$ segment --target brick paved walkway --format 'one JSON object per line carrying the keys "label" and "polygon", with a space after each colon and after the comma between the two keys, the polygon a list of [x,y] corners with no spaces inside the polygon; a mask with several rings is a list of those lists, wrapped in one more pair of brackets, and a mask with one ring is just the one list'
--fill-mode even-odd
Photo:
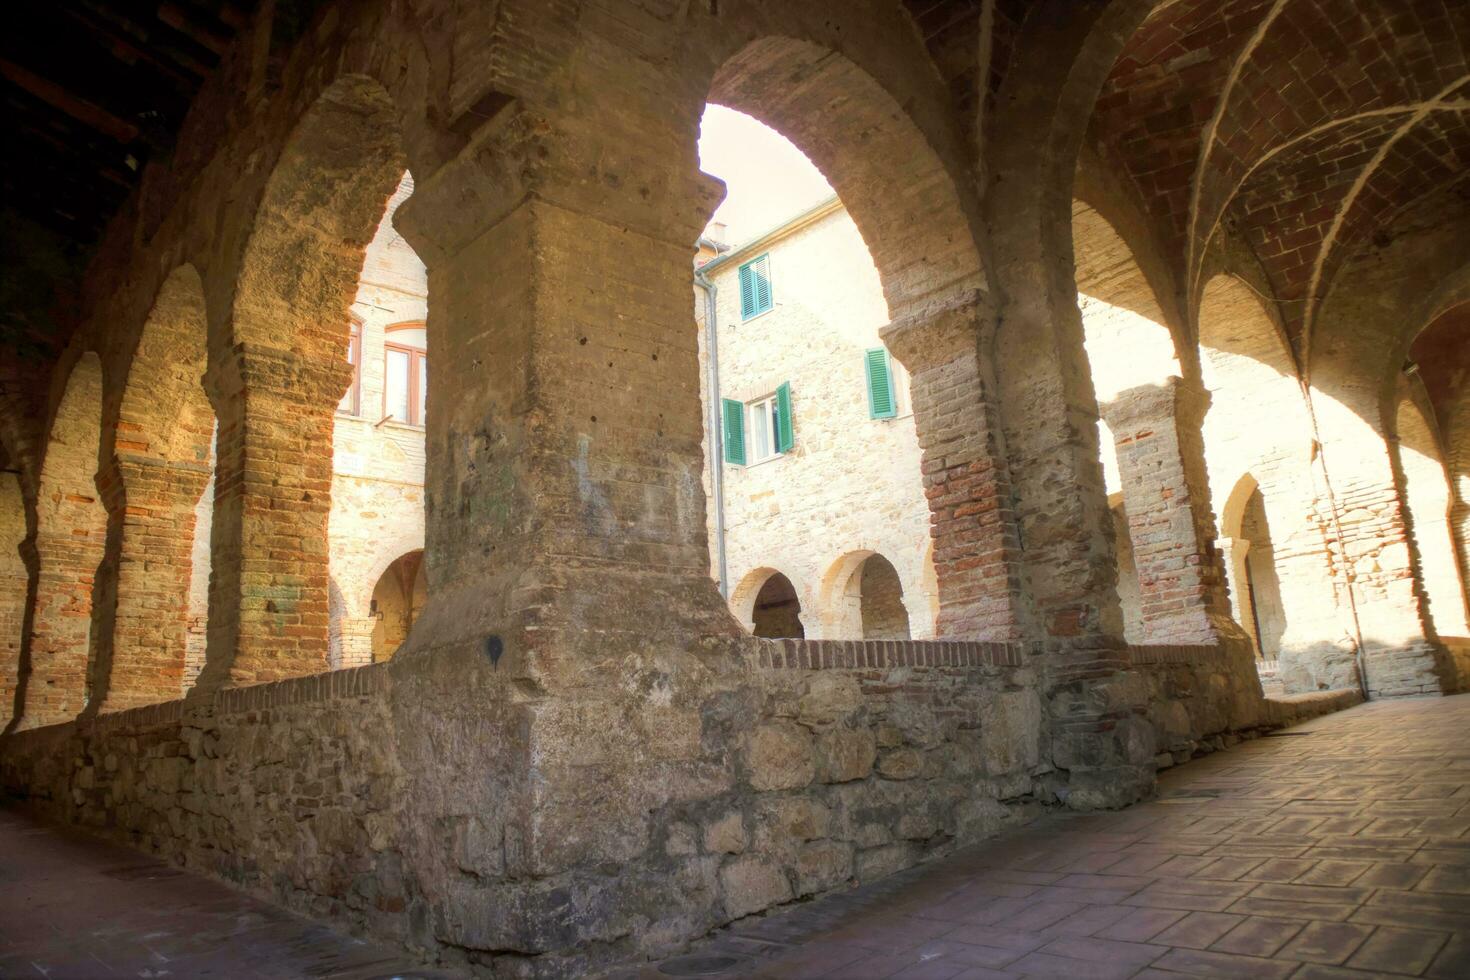
{"label": "brick paved walkway", "polygon": [[240,980],[263,978],[333,978],[343,980],[445,978],[448,974],[421,969],[403,954],[347,937],[204,878],[164,865],[138,852],[37,823],[19,810],[0,809],[0,978],[45,978],[63,980],[122,977]]}
{"label": "brick paved walkway", "polygon": [[[690,956],[623,976],[654,979],[690,965],[706,976],[935,980],[997,980],[1010,977],[1123,978],[1209,977],[1321,980],[1391,976],[1470,978],[1470,695],[1430,700],[1375,702],[1196,761],[1162,776],[1159,800],[1118,813],[1046,817],[1013,834],[871,886],[737,927],[697,947]],[[717,972],[724,956],[739,958],[734,967]]]}

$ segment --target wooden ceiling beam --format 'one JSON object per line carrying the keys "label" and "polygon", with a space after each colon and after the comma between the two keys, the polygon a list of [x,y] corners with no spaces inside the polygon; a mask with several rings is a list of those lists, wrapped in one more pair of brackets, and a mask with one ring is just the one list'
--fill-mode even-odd
{"label": "wooden ceiling beam", "polygon": [[134,142],[140,134],[138,126],[81,97],[77,96],[62,86],[6,59],[0,58],[0,74],[22,89],[94,130],[103,133],[119,143],[126,144]]}

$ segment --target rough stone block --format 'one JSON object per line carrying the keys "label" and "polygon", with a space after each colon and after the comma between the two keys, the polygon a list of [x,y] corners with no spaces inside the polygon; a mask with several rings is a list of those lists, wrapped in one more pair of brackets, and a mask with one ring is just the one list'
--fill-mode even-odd
{"label": "rough stone block", "polygon": [[752,856],[734,860],[720,869],[720,880],[726,912],[732,918],[739,918],[791,900],[794,896],[791,885],[784,872],[774,862]]}
{"label": "rough stone block", "polygon": [[759,727],[750,738],[747,759],[752,787],[759,791],[782,790],[804,787],[812,782],[816,769],[811,735],[798,725],[788,722],[779,722]]}
{"label": "rough stone block", "polygon": [[821,734],[817,741],[818,767],[818,780],[829,783],[841,783],[865,778],[872,770],[877,754],[877,748],[874,734],[866,729],[839,729]]}

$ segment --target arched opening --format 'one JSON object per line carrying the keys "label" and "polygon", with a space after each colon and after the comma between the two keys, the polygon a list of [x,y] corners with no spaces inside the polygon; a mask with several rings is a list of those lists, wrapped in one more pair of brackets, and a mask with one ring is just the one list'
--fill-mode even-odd
{"label": "arched opening", "polygon": [[801,607],[796,591],[790,580],[783,573],[775,572],[767,578],[755,594],[751,615],[752,631],[755,636],[766,638],[804,638],[806,634],[801,619]]}
{"label": "arched opening", "polygon": [[[211,368],[211,393],[219,418],[219,479],[212,536],[214,556],[210,598],[208,658],[199,683],[204,687],[250,684],[319,671],[329,666],[330,603],[329,570],[337,553],[328,524],[341,525],[334,499],[341,486],[335,475],[337,414],[359,375],[366,389],[370,359],[365,335],[353,365],[352,313],[366,321],[358,295],[380,286],[367,262],[369,246],[383,231],[384,214],[396,191],[404,193],[405,158],[399,141],[396,106],[380,85],[369,78],[351,75],[335,81],[300,119],[272,171],[244,252],[230,314],[230,344],[214,348],[227,352]],[[264,553],[270,541],[303,541],[300,551]],[[248,586],[242,578],[243,569],[254,569]],[[364,389],[359,404],[372,404]]]}
{"label": "arched opening", "polygon": [[215,419],[202,382],[207,366],[207,323],[202,282],[193,267],[182,266],[164,281],[143,327],[129,366],[102,483],[109,522],[106,559],[99,585],[97,631],[91,677],[92,701],[104,712],[180,698],[198,670],[190,670],[191,640],[196,665],[200,652],[198,621],[207,617],[208,544],[212,502],[206,491],[213,486]]}
{"label": "arched opening", "polygon": [[93,587],[104,550],[108,516],[94,481],[98,466],[103,382],[99,357],[90,351],[82,354],[70,371],[51,426],[40,472],[35,543],[39,568],[28,649],[23,649],[21,672],[22,727],[28,728],[69,720],[84,708],[93,606]]}
{"label": "arched opening", "polygon": [[1147,457],[1159,451],[1143,441],[1156,432],[1175,425],[1175,393],[1172,386],[1181,372],[1172,334],[1157,296],[1126,242],[1096,209],[1078,199],[1072,202],[1072,230],[1077,294],[1084,335],[1084,347],[1099,408],[1099,452],[1113,527],[1117,591],[1124,638],[1131,643],[1171,641],[1164,604],[1150,597],[1150,591],[1165,591],[1166,569],[1180,550],[1195,551],[1195,545],[1168,520],[1172,497],[1161,493],[1149,478],[1157,466]]}
{"label": "arched opening", "polygon": [[1264,497],[1254,475],[1247,473],[1240,478],[1225,500],[1220,519],[1222,549],[1230,584],[1235,619],[1246,629],[1260,660],[1278,661],[1288,621],[1277,566],[1276,551]]}
{"label": "arched opening", "polygon": [[863,639],[910,639],[910,632],[908,614],[904,603],[903,590],[898,574],[891,562],[880,554],[874,554],[864,561],[856,578],[860,599],[862,634]]}
{"label": "arched opening", "polygon": [[832,564],[822,579],[822,607],[820,614],[822,637],[828,639],[909,639],[913,636],[910,624],[910,607],[899,572],[889,559],[871,550],[862,550],[847,554]]}
{"label": "arched opening", "polygon": [[1407,381],[1401,381],[1395,423],[1398,457],[1403,477],[1406,502],[1431,618],[1436,632],[1442,636],[1464,637],[1470,634],[1466,621],[1466,599],[1449,526],[1451,495],[1438,436],[1434,425],[1409,392]]}
{"label": "arched opening", "polygon": [[427,269],[392,223],[399,207],[413,194],[413,177],[403,173],[366,248],[353,300],[347,354],[353,377],[333,419],[332,504],[329,525],[331,578],[342,587],[341,601],[331,605],[328,662],[331,668],[351,667],[387,659],[407,635],[407,626],[393,627],[374,611],[373,602],[389,568],[408,552],[422,553],[425,543],[425,428],[428,408]]}
{"label": "arched opening", "polygon": [[[702,169],[727,181],[729,197],[701,238],[695,293],[706,405],[711,549],[715,571],[774,561],[803,581],[819,581],[834,538],[917,558],[931,536],[931,509],[921,477],[925,448],[940,437],[925,430],[925,400],[937,375],[889,342],[885,327],[939,309],[971,317],[967,364],[972,379],[978,375],[974,298],[986,286],[964,206],[945,168],[909,117],[873,79],[846,58],[807,42],[774,37],[750,42],[722,64],[713,76],[700,147]],[[935,634],[934,618],[972,635],[984,628],[974,610],[983,603],[995,623],[1010,596],[988,596],[997,579],[983,576],[974,559],[981,534],[962,539],[948,513],[933,519],[934,575],[928,588],[916,572],[913,598],[923,635]],[[789,146],[802,173],[785,187],[782,166],[742,166],[759,146]],[[746,126],[744,138],[725,139],[744,160],[719,156],[719,136],[732,123]],[[749,172],[768,182],[756,194],[745,193],[741,180]],[[962,510],[971,487],[957,488],[944,505]],[[998,515],[971,519],[992,534]],[[886,193],[898,174],[904,181],[904,195]],[[970,460],[954,460],[957,470],[970,472]],[[759,205],[737,215],[741,201]]]}
{"label": "arched opening", "polygon": [[405,554],[393,561],[375,584],[370,605],[370,614],[376,622],[372,635],[372,661],[379,662],[390,659],[405,640],[428,600],[422,549]]}
{"label": "arched opening", "polygon": [[1313,425],[1291,351],[1281,330],[1253,290],[1236,276],[1218,275],[1205,284],[1197,315],[1202,379],[1211,399],[1203,424],[1205,453],[1214,499],[1223,502],[1218,512],[1219,539],[1237,621],[1251,636],[1260,658],[1280,661],[1282,680],[1289,692],[1352,684],[1352,652],[1338,644],[1349,612],[1339,608],[1321,522],[1312,516],[1324,485],[1313,467]]}

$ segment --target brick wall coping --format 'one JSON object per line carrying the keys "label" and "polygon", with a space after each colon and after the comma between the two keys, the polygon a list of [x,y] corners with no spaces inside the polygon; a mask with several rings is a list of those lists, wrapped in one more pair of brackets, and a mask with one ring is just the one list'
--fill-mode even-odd
{"label": "brick wall coping", "polygon": [[[926,640],[778,640],[752,639],[755,665],[762,669],[884,669],[902,667],[1022,667],[1031,653],[1037,652],[1039,645],[1025,642]],[[391,683],[385,662],[245,687],[217,690],[212,699],[215,715],[226,716],[295,705],[384,693]],[[187,700],[176,700],[98,716],[90,723],[99,731],[159,727],[182,724]],[[1151,644],[1127,646],[1128,660],[1135,665],[1207,663],[1224,655],[1219,646]],[[18,738],[78,724],[75,720],[16,734]]]}
{"label": "brick wall coping", "polygon": [[754,639],[756,667],[767,669],[806,669],[928,667],[1020,667],[1034,645],[1020,642],[893,640],[840,640]]}
{"label": "brick wall coping", "polygon": [[[260,710],[377,694],[387,690],[390,684],[386,661],[245,687],[225,689],[214,693],[211,700],[215,716],[229,716]],[[27,740],[71,728],[81,728],[101,733],[123,730],[178,726],[186,720],[186,708],[196,704],[185,698],[100,715],[88,720],[78,719],[14,733],[13,738]]]}
{"label": "brick wall coping", "polygon": [[1127,649],[1129,661],[1136,665],[1177,664],[1198,664],[1220,659],[1224,656],[1224,651],[1219,646],[1174,644],[1130,644]]}

